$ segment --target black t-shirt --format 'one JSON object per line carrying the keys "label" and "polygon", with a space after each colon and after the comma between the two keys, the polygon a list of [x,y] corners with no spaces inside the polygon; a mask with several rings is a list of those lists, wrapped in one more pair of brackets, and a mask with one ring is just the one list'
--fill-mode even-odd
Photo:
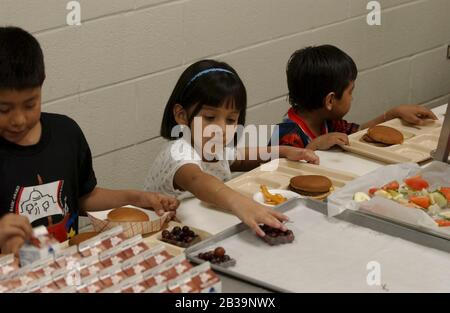
{"label": "black t-shirt", "polygon": [[58,240],[63,241],[75,235],[78,231],[79,198],[91,192],[95,187],[97,183],[92,164],[92,156],[86,140],[79,126],[67,116],[47,113],[41,113],[42,132],[40,140],[37,144],[30,146],[19,146],[0,137],[0,216],[10,212],[27,216],[34,227],[44,224],[48,229]]}

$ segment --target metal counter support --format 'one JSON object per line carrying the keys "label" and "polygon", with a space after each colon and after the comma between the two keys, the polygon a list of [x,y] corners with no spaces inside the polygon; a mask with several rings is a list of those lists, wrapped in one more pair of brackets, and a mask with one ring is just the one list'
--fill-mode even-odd
{"label": "metal counter support", "polygon": [[449,100],[449,104],[447,108],[444,121],[439,139],[438,146],[436,150],[431,153],[432,156],[435,160],[447,163],[450,151],[450,98]]}

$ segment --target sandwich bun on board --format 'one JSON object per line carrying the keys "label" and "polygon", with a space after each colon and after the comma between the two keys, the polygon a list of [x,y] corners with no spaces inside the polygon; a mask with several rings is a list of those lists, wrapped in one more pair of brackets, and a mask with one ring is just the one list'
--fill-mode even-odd
{"label": "sandwich bun on board", "polygon": [[289,188],[293,191],[303,196],[314,199],[318,200],[322,200],[326,198],[330,194],[333,189],[333,185],[330,179],[324,176],[318,175],[302,175],[291,178]]}
{"label": "sandwich bun on board", "polygon": [[133,208],[127,207],[122,207],[114,209],[108,213],[107,217],[108,221],[115,222],[144,222],[149,221],[149,217],[146,213],[141,210]]}
{"label": "sandwich bun on board", "polygon": [[378,144],[382,145],[387,146],[402,144],[404,140],[404,137],[402,133],[396,129],[390,127],[377,125],[373,127],[368,130],[366,134],[362,138],[362,140],[369,143]]}

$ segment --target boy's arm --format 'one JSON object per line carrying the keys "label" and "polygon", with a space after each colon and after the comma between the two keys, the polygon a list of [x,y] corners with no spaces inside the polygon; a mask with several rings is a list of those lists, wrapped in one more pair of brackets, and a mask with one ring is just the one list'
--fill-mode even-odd
{"label": "boy's arm", "polygon": [[19,251],[24,242],[30,238],[32,234],[32,227],[29,221],[26,217],[14,214],[5,214],[0,220],[0,254],[8,254],[12,253],[18,256]]}
{"label": "boy's arm", "polygon": [[166,211],[175,211],[179,205],[179,202],[175,198],[169,197],[156,193],[133,190],[113,190],[96,187],[92,192],[80,198],[80,207],[87,211],[100,211],[120,207],[126,205],[132,205],[143,208],[149,209],[153,209],[157,214],[162,215]]}
{"label": "boy's arm", "polygon": [[366,123],[361,125],[360,130],[373,127],[384,122],[397,118],[399,118],[411,124],[420,125],[427,119],[437,120],[436,115],[429,109],[425,107],[418,105],[399,105],[399,106],[384,112],[385,113]]}
{"label": "boy's arm", "polygon": [[327,150],[334,146],[339,146],[348,145],[349,143],[347,134],[338,132],[332,132],[334,133],[330,133],[323,135],[319,136],[313,140],[308,144],[306,148],[314,151],[319,150]]}
{"label": "boy's arm", "polygon": [[251,148],[247,147],[243,148],[237,150],[237,158],[230,167],[231,171],[246,172],[251,170],[257,167],[261,164],[269,161],[271,158],[267,160],[263,160],[260,155],[267,153],[271,153],[272,147],[258,148]]}
{"label": "boy's arm", "polygon": [[376,118],[361,125],[359,129],[361,130],[370,128],[385,122],[395,118],[396,117],[391,117],[394,115],[389,111],[384,112],[384,114],[377,117]]}
{"label": "boy's arm", "polygon": [[295,161],[304,160],[310,163],[318,164],[319,158],[310,150],[287,146],[270,146],[266,147],[247,147],[238,150],[237,159],[230,167],[232,171],[248,171],[257,167],[261,164],[277,158],[286,158]]}

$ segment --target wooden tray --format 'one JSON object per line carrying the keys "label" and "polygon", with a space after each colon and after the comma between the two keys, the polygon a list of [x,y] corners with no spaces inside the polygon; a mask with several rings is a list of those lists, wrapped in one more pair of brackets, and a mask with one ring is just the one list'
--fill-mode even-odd
{"label": "wooden tray", "polygon": [[391,164],[411,162],[420,163],[425,161],[431,158],[430,153],[437,148],[437,146],[442,125],[442,121],[427,121],[425,125],[418,126],[407,124],[399,119],[395,119],[379,125],[389,126],[396,129],[404,134],[404,143],[399,145],[395,145],[387,147],[382,147],[361,141],[361,139],[367,132],[367,128],[349,136],[350,146],[341,146],[345,150],[377,160]]}
{"label": "wooden tray", "polygon": [[[211,234],[205,231],[183,224],[174,221],[170,221],[170,222],[164,225],[161,231],[155,233],[148,237],[144,238],[144,242],[150,246],[159,245],[164,245],[169,253],[173,255],[178,255],[184,252],[186,248],[180,247],[161,240],[162,235],[162,231],[166,229],[170,231],[176,226],[182,227],[187,226],[197,234],[198,234],[200,238],[200,242],[212,236]],[[195,243],[187,248],[191,247],[197,243]]]}
{"label": "wooden tray", "polygon": [[290,179],[295,176],[302,175],[322,175],[327,177],[332,181],[334,190],[342,187],[348,182],[356,178],[357,176],[353,174],[323,167],[319,165],[314,165],[301,162],[295,162],[284,159],[280,159],[269,162],[272,163],[279,161],[278,167],[268,171],[263,169],[268,165],[267,163],[264,167],[260,167],[231,180],[226,183],[229,187],[237,191],[246,196],[253,198],[254,194],[260,191],[260,185],[267,185],[269,189],[288,189],[290,183]]}

